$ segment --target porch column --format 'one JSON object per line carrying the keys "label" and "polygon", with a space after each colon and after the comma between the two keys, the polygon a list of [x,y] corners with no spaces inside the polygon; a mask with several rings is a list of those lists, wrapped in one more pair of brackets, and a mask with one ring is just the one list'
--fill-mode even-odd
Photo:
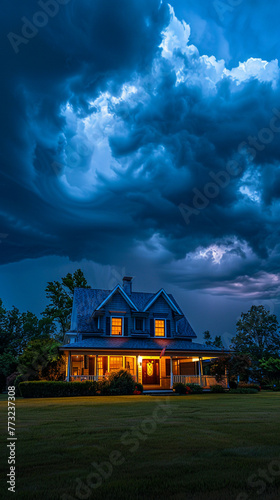
{"label": "porch column", "polygon": [[66,381],[70,382],[68,381],[70,381],[71,367],[72,369],[71,364],[71,351],[69,351],[68,354],[68,367]]}
{"label": "porch column", "polygon": [[230,388],[229,383],[228,369],[226,367],[225,369],[225,377],[226,387],[229,388]]}
{"label": "porch column", "polygon": [[173,386],[173,360],[171,355],[170,357],[170,386],[171,390]]}
{"label": "porch column", "polygon": [[98,355],[96,355],[96,381],[98,381],[98,374],[99,376],[98,371]]}
{"label": "porch column", "polygon": [[202,358],[199,358],[200,370],[201,375],[201,379],[202,381],[203,371],[203,367]]}
{"label": "porch column", "polygon": [[199,357],[198,365],[198,369],[199,377],[200,384],[202,387],[202,383],[201,368],[201,358]]}
{"label": "porch column", "polygon": [[139,362],[139,355],[137,355],[136,358],[136,380],[138,384],[139,381],[139,372],[138,368]]}

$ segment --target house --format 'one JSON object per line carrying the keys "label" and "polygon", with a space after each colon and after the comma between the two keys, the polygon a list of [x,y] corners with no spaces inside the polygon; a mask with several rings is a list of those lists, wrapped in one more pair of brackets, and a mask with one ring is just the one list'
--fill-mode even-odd
{"label": "house", "polygon": [[204,374],[204,368],[210,360],[222,354],[222,350],[194,342],[197,336],[173,296],[161,289],[156,293],[136,292],[132,291],[132,277],[124,277],[122,284],[118,284],[113,290],[75,288],[70,330],[65,336],[65,345],[61,347],[66,357],[66,370],[67,380],[99,380],[106,377],[110,372],[114,372],[123,368],[129,371],[137,381],[142,383],[145,389],[171,389],[174,382],[198,383],[206,387],[215,383],[215,378]]}

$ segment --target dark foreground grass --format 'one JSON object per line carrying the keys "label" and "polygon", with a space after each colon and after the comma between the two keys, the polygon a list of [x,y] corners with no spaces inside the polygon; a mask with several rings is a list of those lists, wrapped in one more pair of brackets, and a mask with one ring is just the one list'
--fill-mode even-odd
{"label": "dark foreground grass", "polygon": [[[1,469],[4,480],[1,498],[12,498],[26,500],[108,499],[117,500],[144,499],[247,500],[280,498],[280,411],[280,393],[263,393],[254,395],[222,395],[206,394],[194,396],[151,397],[147,396],[75,398],[35,400],[17,399],[16,494],[8,493],[5,483],[7,468],[6,435],[6,417],[7,409],[6,396],[2,396],[0,403],[2,434],[4,446],[1,452]],[[123,464],[112,466],[112,473],[107,466],[103,469],[109,477],[101,479],[92,463],[100,464],[108,461],[114,450],[120,453],[112,457]],[[96,482],[102,483],[95,489]]]}

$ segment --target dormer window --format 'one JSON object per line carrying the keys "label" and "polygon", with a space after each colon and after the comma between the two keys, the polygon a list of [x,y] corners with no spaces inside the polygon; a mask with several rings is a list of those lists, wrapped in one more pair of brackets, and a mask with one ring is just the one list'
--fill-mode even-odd
{"label": "dormer window", "polygon": [[123,327],[123,321],[121,317],[112,317],[111,320],[111,335],[117,335],[121,336],[122,335]]}
{"label": "dormer window", "polygon": [[144,327],[143,320],[143,318],[135,318],[135,330],[138,331],[143,331]]}
{"label": "dormer window", "polygon": [[155,336],[158,337],[165,337],[165,320],[159,319],[155,319]]}

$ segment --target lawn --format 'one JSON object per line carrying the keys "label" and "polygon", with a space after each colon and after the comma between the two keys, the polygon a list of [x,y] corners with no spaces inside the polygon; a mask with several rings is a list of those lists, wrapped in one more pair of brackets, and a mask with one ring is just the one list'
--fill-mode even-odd
{"label": "lawn", "polygon": [[[279,425],[280,393],[261,393],[254,395],[205,394],[194,396],[139,396],[17,400],[16,420],[17,428],[16,459],[16,499],[29,500],[111,499],[116,500],[152,499],[237,500],[273,499],[280,498],[280,440]],[[0,401],[1,423],[1,435],[5,438],[7,431],[5,422],[7,410],[6,396],[2,395]],[[2,479],[7,472],[7,454],[4,450],[1,454]],[[0,498],[12,498],[5,485]]]}

